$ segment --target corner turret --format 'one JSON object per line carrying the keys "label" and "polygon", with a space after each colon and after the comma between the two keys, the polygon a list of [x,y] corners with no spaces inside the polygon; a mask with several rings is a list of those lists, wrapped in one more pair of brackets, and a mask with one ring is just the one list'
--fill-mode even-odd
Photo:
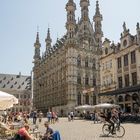
{"label": "corner turret", "polygon": [[88,6],[90,5],[89,0],[82,0],[80,1],[81,11],[81,21],[89,21],[89,11]]}
{"label": "corner turret", "polygon": [[70,44],[75,42],[75,36],[76,24],[75,15],[76,5],[73,0],[69,0],[67,4],[66,4],[67,18],[66,26],[67,32],[67,42],[65,43],[70,43]]}
{"label": "corner turret", "polygon": [[39,32],[37,32],[36,38],[36,42],[34,44],[35,49],[34,60],[35,62],[39,60],[41,58],[40,55],[40,49],[41,45],[39,39]]}
{"label": "corner turret", "polygon": [[95,38],[98,44],[98,46],[100,46],[101,48],[102,43],[102,39],[103,35],[102,26],[101,21],[102,23],[103,18],[100,12],[98,0],[96,2],[96,10],[95,14],[93,18],[95,31]]}

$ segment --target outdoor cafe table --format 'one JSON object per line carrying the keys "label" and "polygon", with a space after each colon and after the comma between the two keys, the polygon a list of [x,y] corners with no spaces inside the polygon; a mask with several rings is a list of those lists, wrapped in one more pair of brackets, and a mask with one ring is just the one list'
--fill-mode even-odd
{"label": "outdoor cafe table", "polygon": [[38,138],[40,135],[40,131],[36,130],[38,131],[31,131],[28,133],[32,135],[36,138]]}
{"label": "outdoor cafe table", "polygon": [[22,124],[20,123],[15,122],[10,125],[13,126],[14,129],[18,129],[22,127]]}

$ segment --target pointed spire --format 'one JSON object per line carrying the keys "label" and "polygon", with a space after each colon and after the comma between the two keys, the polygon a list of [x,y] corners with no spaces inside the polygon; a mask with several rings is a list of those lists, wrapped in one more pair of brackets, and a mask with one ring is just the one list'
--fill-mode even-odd
{"label": "pointed spire", "polygon": [[36,43],[39,42],[39,32],[37,32],[36,41]]}
{"label": "pointed spire", "polygon": [[96,9],[95,14],[93,18],[95,31],[95,36],[98,46],[100,46],[101,48],[102,42],[103,33],[102,28],[102,23],[101,23],[103,19],[102,15],[101,15],[99,7],[99,3],[98,0],[96,2]]}
{"label": "pointed spire", "polygon": [[67,18],[66,26],[67,32],[67,38],[71,40],[75,35],[76,24],[75,15],[76,5],[73,0],[69,0],[67,4],[66,4]]}
{"label": "pointed spire", "polygon": [[35,50],[34,59],[35,61],[39,59],[40,59],[40,49],[41,45],[39,39],[39,32],[37,32],[36,38],[36,42],[34,44]]}
{"label": "pointed spire", "polygon": [[88,7],[90,4],[89,0],[80,0],[81,12],[81,20],[84,21],[88,21],[89,19],[89,11]]}
{"label": "pointed spire", "polygon": [[36,41],[34,45],[34,46],[39,45],[40,45],[39,37],[39,33],[38,31],[36,37]]}
{"label": "pointed spire", "polygon": [[48,40],[51,40],[50,33],[50,28],[48,28],[47,37]]}
{"label": "pointed spire", "polygon": [[74,3],[73,0],[69,0],[68,3]]}
{"label": "pointed spire", "polygon": [[52,40],[50,36],[50,28],[48,28],[47,37],[45,40],[46,44],[46,49],[51,47]]}
{"label": "pointed spire", "polygon": [[99,4],[98,0],[96,2],[96,10],[95,15],[102,15],[100,13]]}
{"label": "pointed spire", "polygon": [[74,6],[72,7],[76,9],[76,5],[73,0],[69,0],[67,4],[66,5],[66,9],[69,10],[69,6]]}

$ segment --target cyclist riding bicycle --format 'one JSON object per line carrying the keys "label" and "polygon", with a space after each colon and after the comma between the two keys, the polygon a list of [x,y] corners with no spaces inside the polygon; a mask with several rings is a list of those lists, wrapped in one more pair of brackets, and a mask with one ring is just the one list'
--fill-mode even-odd
{"label": "cyclist riding bicycle", "polygon": [[110,125],[109,129],[113,129],[111,131],[112,134],[116,134],[114,132],[114,127],[115,123],[119,123],[119,118],[118,113],[119,113],[116,108],[112,108],[110,112],[110,110],[107,111],[107,115],[106,120]]}

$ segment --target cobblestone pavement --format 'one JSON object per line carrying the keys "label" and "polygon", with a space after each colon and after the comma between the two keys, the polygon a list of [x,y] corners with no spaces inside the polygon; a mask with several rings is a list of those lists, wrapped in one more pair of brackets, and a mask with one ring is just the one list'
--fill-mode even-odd
{"label": "cobblestone pavement", "polygon": [[[61,140],[119,140],[140,140],[140,124],[136,124],[128,123],[122,124],[125,129],[125,134],[123,138],[118,138],[115,136],[111,136],[107,137],[103,136],[102,131],[102,125],[104,124],[95,124],[91,121],[79,120],[75,120],[72,122],[68,122],[67,118],[60,118],[58,123],[52,124],[49,126],[52,128],[59,131],[61,135]],[[43,122],[47,119],[43,119],[42,123],[39,125],[39,129],[43,134],[45,131],[43,124]]]}

